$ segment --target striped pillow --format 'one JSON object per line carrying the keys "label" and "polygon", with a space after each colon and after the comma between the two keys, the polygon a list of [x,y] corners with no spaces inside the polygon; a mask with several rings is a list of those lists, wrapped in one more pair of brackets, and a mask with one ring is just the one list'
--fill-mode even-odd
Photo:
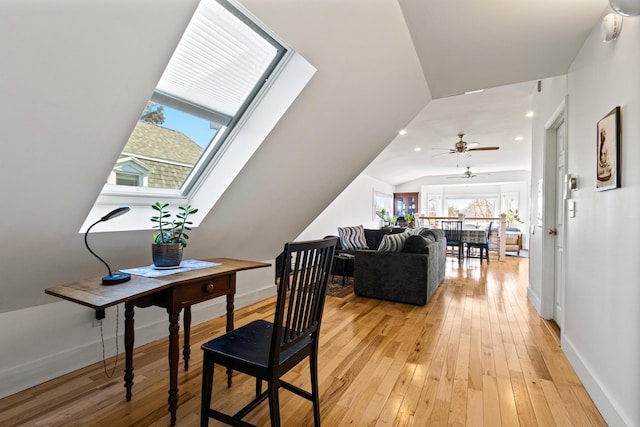
{"label": "striped pillow", "polygon": [[419,235],[423,232],[424,228],[422,227],[417,227],[413,228],[408,228],[404,231],[410,235]]}
{"label": "striped pillow", "polygon": [[380,245],[377,251],[384,252],[401,252],[408,237],[409,237],[409,233],[404,232],[402,233],[389,234],[384,236]]}
{"label": "striped pillow", "polygon": [[364,227],[361,225],[357,226],[343,227],[338,227],[338,231],[340,242],[341,249],[348,250],[367,249],[367,245],[364,233]]}

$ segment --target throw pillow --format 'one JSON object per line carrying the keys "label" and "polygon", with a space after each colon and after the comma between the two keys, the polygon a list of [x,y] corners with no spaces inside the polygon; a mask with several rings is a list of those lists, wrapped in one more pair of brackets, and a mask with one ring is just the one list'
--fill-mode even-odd
{"label": "throw pillow", "polygon": [[408,253],[423,254],[428,253],[428,245],[430,242],[425,238],[419,235],[413,235],[409,236],[404,245],[403,252]]}
{"label": "throw pillow", "polygon": [[406,231],[408,233],[411,235],[419,235],[423,232],[424,228],[420,227],[416,227],[414,228],[407,228]]}
{"label": "throw pillow", "polygon": [[342,249],[347,250],[367,249],[367,244],[364,233],[364,227],[361,225],[357,226],[343,227],[338,227],[338,231],[340,242]]}
{"label": "throw pillow", "polygon": [[377,251],[384,252],[400,252],[403,250],[405,242],[410,235],[407,233],[397,233],[395,234],[389,234],[384,236],[380,245]]}
{"label": "throw pillow", "polygon": [[428,245],[435,242],[436,240],[436,238],[432,235],[421,235],[421,237],[427,242],[427,246]]}

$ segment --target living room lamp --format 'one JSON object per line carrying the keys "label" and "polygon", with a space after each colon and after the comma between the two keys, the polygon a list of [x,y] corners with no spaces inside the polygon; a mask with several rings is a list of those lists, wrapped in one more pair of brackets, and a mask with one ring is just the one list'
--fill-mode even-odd
{"label": "living room lamp", "polygon": [[97,258],[107,267],[109,274],[102,278],[102,285],[113,285],[129,281],[131,277],[130,274],[119,272],[113,273],[109,265],[100,257],[96,253],[92,251],[88,244],[87,238],[88,234],[92,227],[101,222],[104,222],[124,214],[130,210],[130,206],[123,206],[113,210],[101,218],[90,226],[85,233],[84,239],[85,245],[91,254],[92,254]]}

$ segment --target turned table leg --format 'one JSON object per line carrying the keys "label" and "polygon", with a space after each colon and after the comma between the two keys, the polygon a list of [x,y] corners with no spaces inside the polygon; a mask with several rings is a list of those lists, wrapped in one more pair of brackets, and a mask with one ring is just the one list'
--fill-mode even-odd
{"label": "turned table leg", "polygon": [[131,401],[134,374],[133,371],[133,359],[134,337],[134,305],[129,302],[125,302],[125,372],[124,377],[126,392],[126,400]]}
{"label": "turned table leg", "polygon": [[176,414],[178,406],[178,375],[179,349],[179,310],[177,313],[173,313],[168,310],[169,314],[169,354],[168,354],[170,374],[170,382],[168,402],[171,415],[171,426],[174,426],[176,421]]}

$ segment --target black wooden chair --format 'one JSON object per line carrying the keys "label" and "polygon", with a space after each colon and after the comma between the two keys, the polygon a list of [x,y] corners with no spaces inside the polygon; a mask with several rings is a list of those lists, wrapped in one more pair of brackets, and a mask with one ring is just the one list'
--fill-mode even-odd
{"label": "black wooden chair", "polygon": [[[444,220],[441,222],[441,226],[445,233],[446,241],[447,248],[452,247],[457,248],[457,253],[459,260],[463,258],[462,257],[464,252],[464,244],[462,241],[462,221],[454,221]],[[446,252],[449,254],[452,254],[456,252]]]}
{"label": "black wooden chair", "polygon": [[[281,387],[312,401],[315,425],[320,427],[320,413],[317,365],[319,331],[322,317],[326,290],[338,237],[326,239],[302,242],[292,242],[285,244],[283,267],[279,282],[274,321],[257,320],[206,343],[202,347],[204,352],[201,411],[201,426],[207,426],[210,417],[231,425],[242,426],[250,425],[241,419],[268,398],[272,426],[280,426],[279,389]],[[224,366],[231,370],[247,374],[256,378],[256,397],[232,417],[211,408],[214,367],[215,363]],[[308,357],[310,365],[311,392],[304,390],[279,378]],[[262,391],[262,381],[267,381],[267,391]],[[231,376],[227,385],[231,388]]]}
{"label": "black wooden chair", "polygon": [[491,235],[492,231],[492,220],[489,224],[487,231],[487,237],[485,242],[481,242],[477,243],[473,242],[466,242],[467,248],[467,258],[473,257],[472,252],[475,252],[474,249],[478,249],[479,253],[478,255],[481,265],[483,258],[487,260],[487,263],[489,263],[489,239]]}

